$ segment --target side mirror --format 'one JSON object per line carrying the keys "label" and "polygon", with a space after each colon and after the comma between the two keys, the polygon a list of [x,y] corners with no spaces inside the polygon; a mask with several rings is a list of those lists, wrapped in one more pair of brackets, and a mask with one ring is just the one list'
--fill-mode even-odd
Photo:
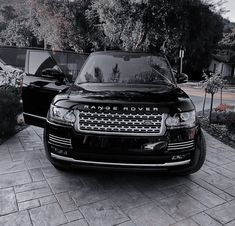
{"label": "side mirror", "polygon": [[175,77],[176,77],[176,80],[178,84],[185,83],[189,82],[188,81],[188,75],[183,73],[177,73]]}
{"label": "side mirror", "polygon": [[65,77],[66,77],[64,73],[56,69],[52,68],[46,68],[48,69],[44,69],[42,72],[42,77],[45,78],[49,79],[53,79],[57,80],[56,83],[64,83],[64,81]]}
{"label": "side mirror", "polygon": [[63,78],[63,79],[65,78],[65,74],[62,72],[56,69],[52,68],[46,68],[48,69],[44,69],[42,72],[42,77],[49,78],[59,79]]}

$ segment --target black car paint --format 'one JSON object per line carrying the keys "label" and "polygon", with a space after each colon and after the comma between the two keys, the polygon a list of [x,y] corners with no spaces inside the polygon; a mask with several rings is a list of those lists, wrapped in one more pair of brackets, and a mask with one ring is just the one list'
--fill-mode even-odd
{"label": "black car paint", "polygon": [[138,86],[129,86],[120,87],[117,92],[116,89],[118,88],[110,86],[108,92],[106,87],[102,89],[102,85],[98,91],[93,83],[94,89],[90,86],[87,90],[86,85],[76,86],[74,85],[70,88],[63,91],[58,95],[53,100],[52,104],[58,107],[63,107],[69,109],[80,109],[83,104],[106,105],[116,105],[121,106],[127,104],[137,106],[158,106],[159,110],[159,113],[168,113],[170,114],[191,111],[195,109],[194,105],[186,93],[178,87],[159,86],[155,86],[151,88],[147,88],[140,90]]}
{"label": "black car paint", "polygon": [[[61,52],[55,51],[54,52],[39,50],[33,50],[27,50],[26,56],[25,67],[25,71],[26,76],[24,77],[22,90],[22,94],[24,114],[24,118],[26,123],[44,128],[46,124],[46,119],[48,110],[53,99],[59,92],[71,86],[72,83],[67,79],[61,82],[60,75],[57,79],[56,76],[52,77],[43,75],[43,71],[49,67],[59,67],[57,62],[53,55],[53,53],[59,54]],[[79,66],[81,67],[88,55],[86,54],[77,54],[78,58],[81,61]],[[36,61],[36,65],[38,66],[34,66]],[[65,75],[65,77],[69,75]]]}

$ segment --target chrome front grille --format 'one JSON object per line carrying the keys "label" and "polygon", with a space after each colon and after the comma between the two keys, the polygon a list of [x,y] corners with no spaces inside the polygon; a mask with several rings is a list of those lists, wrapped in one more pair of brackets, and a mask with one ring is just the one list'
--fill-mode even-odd
{"label": "chrome front grille", "polygon": [[188,149],[191,149],[195,147],[194,140],[190,140],[190,141],[175,143],[169,143],[168,146],[168,151],[176,151]]}
{"label": "chrome front grille", "polygon": [[72,146],[71,139],[67,138],[65,138],[57,136],[50,134],[49,135],[49,141],[48,139],[49,144],[56,146],[68,148],[72,148]]}
{"label": "chrome front grille", "polygon": [[144,136],[155,135],[159,135],[163,134],[165,128],[165,124],[164,122],[166,118],[165,114],[160,114],[151,112],[110,112],[88,111],[79,111],[79,115],[76,128],[80,132],[108,134],[115,134]]}

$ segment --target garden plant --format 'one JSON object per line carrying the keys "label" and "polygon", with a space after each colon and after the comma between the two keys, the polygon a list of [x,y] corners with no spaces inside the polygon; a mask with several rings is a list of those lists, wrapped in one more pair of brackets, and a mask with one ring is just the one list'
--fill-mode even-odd
{"label": "garden plant", "polygon": [[22,114],[22,108],[20,88],[22,83],[23,73],[19,70],[3,70],[1,71],[0,72],[0,82],[1,80],[0,87],[0,119],[1,117],[0,126],[0,138],[10,135],[10,134],[14,133],[17,122],[17,117],[21,112]]}
{"label": "garden plant", "polygon": [[[205,79],[202,83],[203,88],[205,89],[205,95],[203,103],[203,115],[204,113],[205,104],[206,98],[206,94],[211,94],[211,99],[209,115],[209,124],[211,124],[211,117],[213,108],[214,96],[219,90],[220,88],[221,90],[221,92],[224,85],[224,82],[220,74],[216,73],[213,73],[209,78],[206,74],[205,77]],[[221,93],[221,98],[222,98],[222,94]]]}

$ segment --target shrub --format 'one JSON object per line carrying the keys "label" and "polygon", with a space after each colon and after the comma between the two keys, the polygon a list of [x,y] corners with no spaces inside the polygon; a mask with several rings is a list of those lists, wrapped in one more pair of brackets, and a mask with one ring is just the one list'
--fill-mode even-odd
{"label": "shrub", "polygon": [[235,133],[235,112],[231,112],[227,113],[227,115],[225,123],[226,126],[230,132]]}
{"label": "shrub", "polygon": [[227,119],[227,114],[226,112],[222,112],[214,111],[216,112],[212,112],[211,119],[211,123],[218,124],[225,124],[225,123]]}
{"label": "shrub", "polygon": [[16,120],[16,116],[22,112],[22,106],[20,101],[21,99],[20,98],[19,89],[12,86],[6,85],[2,85],[4,86],[0,86],[0,132],[0,136],[4,136],[13,133],[17,122]]}
{"label": "shrub", "polygon": [[5,68],[5,69],[0,71],[0,84],[3,85],[13,86],[16,87],[20,87],[22,83],[24,74],[21,70],[12,68],[9,65],[8,67],[10,68]]}
{"label": "shrub", "polygon": [[230,132],[235,133],[235,112],[219,112],[217,111],[212,113],[211,122],[215,124],[226,125],[226,126],[229,131]]}

